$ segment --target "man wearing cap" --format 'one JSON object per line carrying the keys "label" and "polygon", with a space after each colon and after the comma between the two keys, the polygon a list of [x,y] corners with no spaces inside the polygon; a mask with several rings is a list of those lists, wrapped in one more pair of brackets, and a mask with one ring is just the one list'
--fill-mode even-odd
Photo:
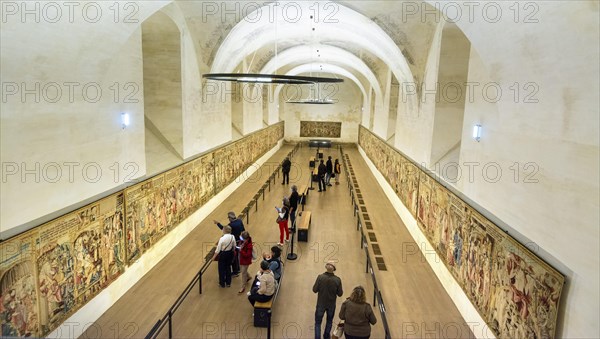
{"label": "man wearing cap", "polygon": [[313,287],[313,292],[318,294],[315,316],[315,339],[321,339],[321,325],[324,314],[327,313],[326,323],[323,336],[324,339],[329,339],[336,306],[336,298],[343,295],[342,283],[340,278],[333,273],[336,269],[336,264],[332,260],[326,263],[325,267],[327,271],[318,276]]}
{"label": "man wearing cap", "polygon": [[[228,214],[229,225],[232,229],[231,233],[235,238],[237,242],[239,240],[242,232],[245,231],[244,225],[242,220],[236,217],[235,213],[231,210]],[[234,258],[232,265],[232,276],[238,276],[240,273],[239,256],[235,253]],[[214,219],[214,223],[222,230],[223,226],[221,223]]]}

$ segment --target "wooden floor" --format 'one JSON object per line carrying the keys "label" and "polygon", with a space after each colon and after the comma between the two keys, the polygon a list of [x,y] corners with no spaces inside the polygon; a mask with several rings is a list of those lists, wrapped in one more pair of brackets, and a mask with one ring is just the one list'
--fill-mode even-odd
{"label": "wooden floor", "polygon": [[[331,259],[338,262],[336,274],[343,280],[344,296],[338,299],[335,322],[342,302],[356,285],[364,286],[372,304],[373,289],[370,274],[365,273],[366,258],[360,247],[360,240],[345,177],[341,176],[341,185],[330,186],[326,192],[310,191],[305,209],[312,212],[312,222],[307,243],[294,244],[294,252],[298,254],[298,260],[285,262],[285,271],[279,295],[274,305],[272,334],[273,338],[310,338],[314,336],[314,314],[316,296],[312,291],[312,286],[318,274],[325,272],[324,263]],[[472,337],[471,332],[430,268],[420,255],[402,255],[408,244],[415,244],[356,148],[344,150],[350,157],[388,269],[375,272],[385,302],[392,337]],[[202,265],[204,258],[221,233],[211,220],[226,221],[226,213],[232,209],[237,215],[253,197],[292,146],[284,146],[254,175],[247,180],[223,203],[201,223],[177,246],[103,315],[81,336],[85,338],[114,337],[144,337],[171,306]],[[217,283],[218,277],[216,264],[211,264],[203,279],[203,294],[193,291],[173,316],[173,338],[267,338],[266,329],[253,327],[252,309],[245,294],[238,294],[241,277],[233,278],[232,288],[220,288]],[[254,241],[265,251],[280,240],[274,206],[281,204],[282,197],[289,194],[291,184],[301,185],[309,182],[308,160],[315,152],[305,146],[299,150],[293,158],[289,185],[282,185],[277,181],[259,202],[258,211],[250,210],[250,222],[246,226]],[[372,338],[384,338],[383,326],[380,321],[372,329]],[[330,156],[342,160],[338,149],[325,150],[325,157]],[[259,263],[254,263],[248,271],[255,273]],[[166,327],[158,337],[169,337]],[[379,312],[375,309],[376,316],[380,320]]]}

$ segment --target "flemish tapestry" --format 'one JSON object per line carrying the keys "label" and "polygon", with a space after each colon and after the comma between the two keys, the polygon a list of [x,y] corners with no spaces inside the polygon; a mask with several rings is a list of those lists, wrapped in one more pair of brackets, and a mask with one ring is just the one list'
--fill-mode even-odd
{"label": "flemish tapestry", "polygon": [[56,219],[6,242],[1,244],[0,283],[0,292],[2,323],[2,336],[30,336],[41,337],[47,334],[119,276],[125,268],[124,232],[123,227],[123,193],[120,192]]}
{"label": "flemish tapestry", "polygon": [[[380,138],[361,126],[359,132],[359,143],[369,158],[399,196],[402,201],[415,217],[419,227],[436,250],[439,256],[495,335],[502,338],[553,338],[555,334],[559,302],[564,282],[564,277],[486,218],[412,163]],[[405,161],[398,171],[398,161]],[[392,149],[398,156],[389,153]]]}
{"label": "flemish tapestry", "polygon": [[168,171],[146,180],[0,243],[0,312],[2,337],[44,337],[123,273],[127,264],[132,263],[160,239],[177,226],[276,144],[283,136],[285,126],[282,122],[259,131]]}
{"label": "flemish tapestry", "polygon": [[342,122],[312,121],[300,121],[300,137],[311,137],[334,138],[341,138],[341,130]]}
{"label": "flemish tapestry", "polygon": [[[35,266],[35,249],[38,238],[37,232],[27,232],[26,234],[2,243],[0,251],[0,314],[2,318],[1,337],[39,337],[43,335],[40,325],[40,314],[38,309],[39,291],[37,287],[37,278]],[[46,317],[43,321],[47,322]]]}

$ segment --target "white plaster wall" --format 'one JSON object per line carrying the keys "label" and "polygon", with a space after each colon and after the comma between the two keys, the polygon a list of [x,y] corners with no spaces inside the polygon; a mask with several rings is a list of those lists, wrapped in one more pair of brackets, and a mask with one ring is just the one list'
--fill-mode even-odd
{"label": "white plaster wall", "polygon": [[263,116],[263,91],[268,91],[268,86],[259,84],[244,84],[243,98],[244,120],[244,133],[248,134],[263,128],[263,124],[262,120]]}
{"label": "white plaster wall", "polygon": [[182,66],[180,32],[176,24],[165,14],[159,11],[145,21],[142,25],[142,41],[144,92],[145,105],[144,112],[146,116],[179,155],[183,157],[183,127],[184,123],[182,119]]}
{"label": "white plaster wall", "polygon": [[205,73],[209,73],[209,67],[211,47],[215,42],[215,33],[220,31],[224,25],[220,15],[214,15],[202,16],[206,13],[204,1],[176,1],[163,10],[177,23],[181,32],[182,50],[183,114],[185,123],[183,127],[184,155],[186,159],[234,139],[231,127],[231,85],[225,82],[207,81],[200,76]]}
{"label": "white plaster wall", "polygon": [[448,163],[441,161],[451,151],[456,148],[462,136],[464,107],[465,103],[467,76],[469,63],[470,45],[463,33],[453,24],[445,24],[442,34],[442,42],[440,54],[434,125],[430,166],[435,165],[444,166]]}
{"label": "white plaster wall", "polygon": [[202,103],[199,111],[194,114],[191,122],[193,129],[194,136],[191,138],[194,145],[193,150],[199,152],[210,149],[218,145],[232,140],[232,133],[231,129],[232,117],[228,112],[231,112],[231,100],[228,96],[224,82],[212,81],[208,81],[204,83],[202,93]]}
{"label": "white plaster wall", "polygon": [[[485,17],[477,10],[471,23],[466,17],[457,23],[471,42],[472,49],[468,81],[482,83],[467,100],[465,111],[461,163],[473,162],[478,164],[471,179],[464,165],[462,178],[457,185],[462,192],[514,229],[513,235],[532,241],[537,253],[567,275],[563,313],[559,314],[558,336],[569,338],[600,337],[598,318],[600,293],[599,274],[599,171],[599,101],[598,28],[599,3],[592,1],[572,1],[568,2],[535,2],[527,8],[521,3],[521,16],[516,21],[510,3],[496,3],[504,14],[497,22],[488,22],[492,14]],[[487,97],[482,92],[482,87],[489,83],[497,84],[503,91],[502,98],[496,101],[492,90]],[[474,123],[483,124],[482,140],[478,144],[469,136]],[[503,174],[496,181],[492,167],[500,168]],[[517,96],[509,87],[516,83],[520,90]],[[481,170],[487,164],[491,166],[486,176]]]}
{"label": "white plaster wall", "polygon": [[[78,337],[118,300],[122,296],[159,262],[209,215],[254,173],[274,154],[280,149],[283,141],[279,141],[276,146],[260,158],[241,175],[237,178],[203,206],[182,222],[148,250],[117,279],[74,314],[63,322],[56,330],[49,334],[48,338],[73,338]],[[211,238],[207,238],[202,245],[206,254],[218,240],[219,235],[216,231]],[[163,310],[154,310],[158,313],[157,322],[167,311],[167,307]],[[99,337],[106,337],[106,333],[99,333]],[[202,263],[199,261],[199,268]]]}
{"label": "white plaster wall", "polygon": [[226,82],[222,84],[224,84],[227,88],[231,88],[231,118],[233,133],[237,132],[243,135],[244,133],[244,108],[243,95],[244,85],[233,82]]}
{"label": "white plaster wall", "polygon": [[[342,122],[342,130],[340,138],[330,138],[335,142],[357,142],[358,138],[358,127],[361,118],[362,94],[356,85],[345,78],[343,83],[329,84],[336,86],[331,86],[329,90],[321,92],[321,97],[327,97],[338,102],[334,104],[319,105],[309,104],[295,104],[287,103],[283,104],[283,108],[285,116],[285,140],[305,140],[314,139],[314,137],[300,137],[300,121],[321,121]],[[335,92],[333,88],[338,88]]]}
{"label": "white plaster wall", "polygon": [[[113,3],[95,2],[93,6],[100,6],[102,14],[96,15],[91,8],[86,18],[82,14],[82,6],[76,7],[70,19],[68,7],[62,6],[62,16],[35,10],[35,1],[26,4],[34,12],[23,17],[18,6],[14,15],[7,15],[13,10],[4,3],[2,7],[4,18],[1,23],[0,38],[2,42],[1,56],[3,95],[1,114],[1,159],[4,177],[1,184],[1,232],[6,231],[122,184],[128,174],[135,178],[145,174],[141,31],[138,24],[124,22],[124,16],[119,17],[116,24],[110,7]],[[135,17],[140,21],[165,4],[156,2],[141,8]],[[126,129],[121,129],[120,112],[129,112],[132,124]],[[33,94],[21,95],[24,88],[33,89]],[[131,163],[136,169],[127,171],[124,166]],[[23,170],[34,170],[22,178]],[[16,88],[7,88],[8,84],[15,84]],[[95,92],[99,87],[101,94]]]}
{"label": "white plaster wall", "polygon": [[361,117],[361,124],[367,128],[371,128],[370,123],[372,113],[371,106],[372,108],[373,96],[373,87],[370,86],[368,89],[367,97],[361,108],[362,112]]}
{"label": "white plaster wall", "polygon": [[379,98],[377,102],[376,100],[375,113],[373,123],[373,132],[381,137],[385,140],[389,139],[388,138],[389,113],[391,84],[392,73],[391,69],[388,68],[385,74],[382,79],[384,79],[383,94],[383,98]]}
{"label": "white plaster wall", "polygon": [[[400,82],[400,102],[396,125],[395,147],[403,152],[414,160],[420,163],[427,163],[431,156],[431,150],[433,130],[433,122],[435,111],[435,94],[423,95],[422,88],[429,89],[434,89],[438,80],[439,58],[441,47],[442,30],[444,25],[444,21],[440,21],[437,26],[431,44],[424,73],[423,84]],[[407,105],[409,98],[419,96],[419,108],[411,108]]]}

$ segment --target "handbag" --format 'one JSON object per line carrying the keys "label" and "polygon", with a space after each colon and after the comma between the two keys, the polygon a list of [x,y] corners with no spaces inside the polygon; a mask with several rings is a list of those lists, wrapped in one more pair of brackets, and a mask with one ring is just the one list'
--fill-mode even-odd
{"label": "handbag", "polygon": [[281,213],[278,213],[278,216],[276,220],[276,223],[278,223],[284,220],[285,212],[283,212],[283,208]]}
{"label": "handbag", "polygon": [[332,333],[331,336],[332,339],[341,339],[344,334],[344,322],[340,322],[335,328]]}

